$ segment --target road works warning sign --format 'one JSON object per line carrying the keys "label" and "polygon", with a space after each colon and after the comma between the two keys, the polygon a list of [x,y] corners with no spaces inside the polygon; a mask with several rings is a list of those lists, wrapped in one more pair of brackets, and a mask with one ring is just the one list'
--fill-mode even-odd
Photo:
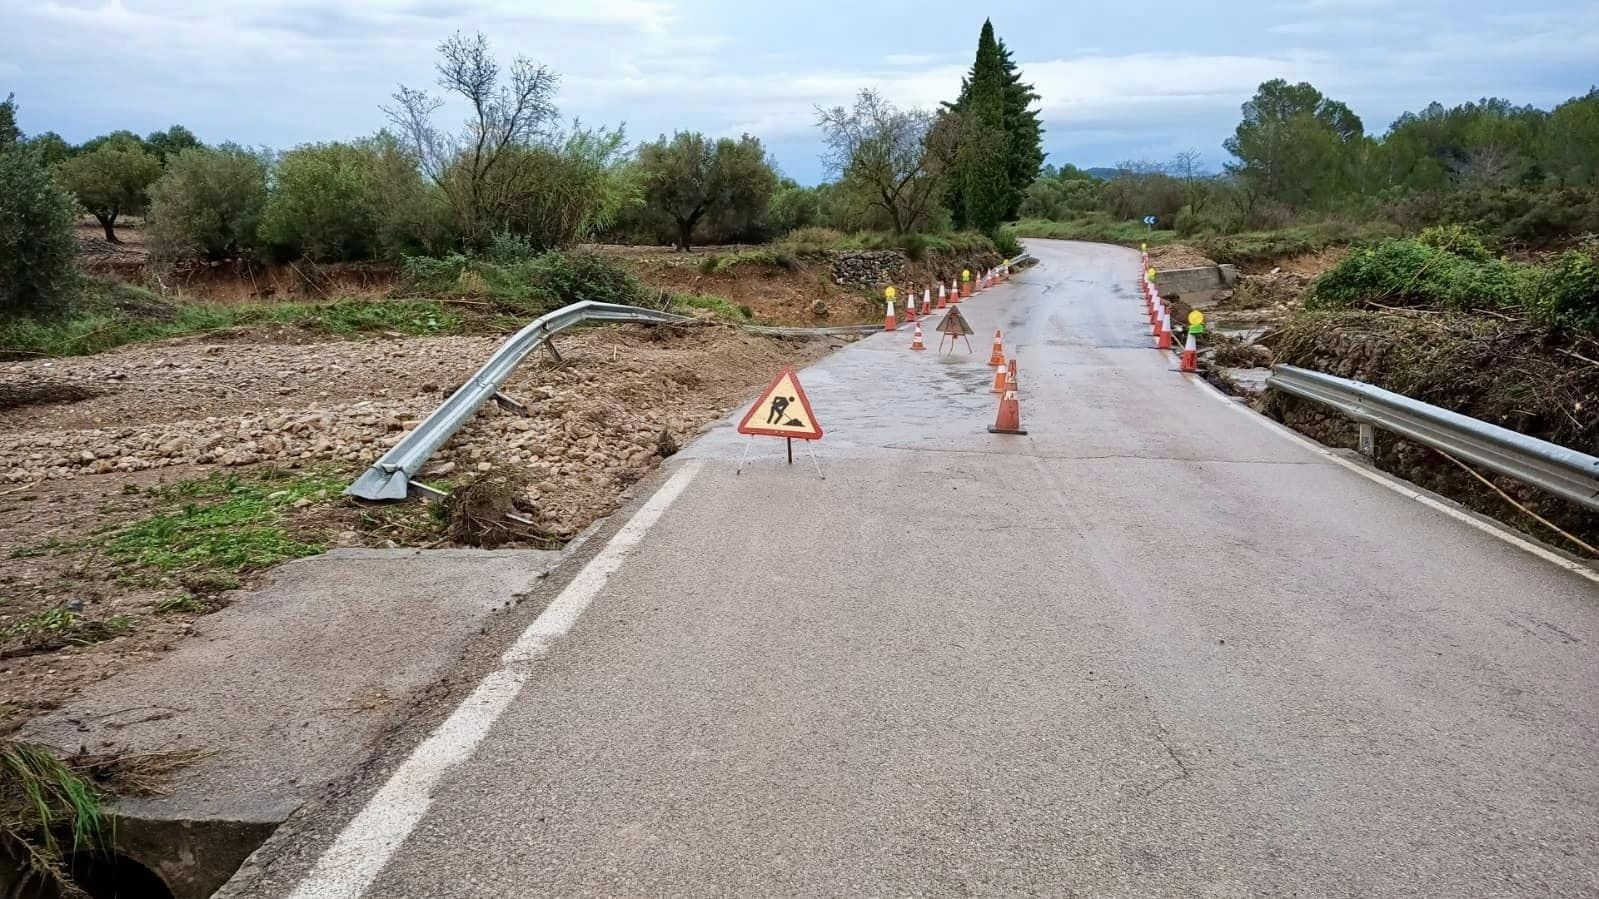
{"label": "road works warning sign", "polygon": [[810,440],[821,439],[823,430],[817,421],[794,369],[785,369],[776,376],[737,427],[737,432],[748,435],[761,435]]}

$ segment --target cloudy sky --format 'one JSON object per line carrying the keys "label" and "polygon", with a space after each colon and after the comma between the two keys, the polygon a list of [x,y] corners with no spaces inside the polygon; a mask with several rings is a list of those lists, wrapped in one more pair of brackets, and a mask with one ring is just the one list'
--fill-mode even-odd
{"label": "cloudy sky", "polygon": [[454,30],[484,31],[502,57],[524,54],[561,72],[561,112],[590,124],[624,123],[634,139],[685,128],[720,134],[753,133],[763,138],[786,173],[808,184],[822,177],[813,108],[847,101],[854,91],[871,85],[902,105],[930,106],[953,96],[971,59],[983,15],[989,15],[1041,95],[1050,161],[1106,166],[1125,159],[1161,160],[1186,147],[1199,149],[1212,169],[1226,160],[1221,145],[1257,83],[1275,76],[1307,81],[1351,104],[1370,130],[1382,131],[1397,114],[1436,99],[1451,104],[1492,94],[1547,107],[1599,83],[1599,1],[1531,0],[1510,4],[1480,0],[1153,0],[1116,4],[917,2],[709,0],[236,0],[0,0],[0,94],[16,92],[24,131],[56,130],[74,142],[120,127],[143,133],[179,121],[207,140],[279,147],[369,134],[385,124],[380,108],[398,83],[431,87],[434,46]]}

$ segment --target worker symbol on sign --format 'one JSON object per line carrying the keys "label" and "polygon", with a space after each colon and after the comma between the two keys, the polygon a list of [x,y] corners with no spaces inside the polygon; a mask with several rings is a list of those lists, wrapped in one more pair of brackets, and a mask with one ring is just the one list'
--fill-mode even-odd
{"label": "worker symbol on sign", "polygon": [[770,408],[765,422],[769,425],[799,426],[803,423],[798,419],[784,420],[786,411],[789,405],[795,401],[795,397],[773,396],[770,401]]}
{"label": "worker symbol on sign", "polygon": [[[824,433],[816,418],[808,398],[793,368],[780,371],[744,416],[737,427],[738,434],[787,438],[789,464],[793,461],[792,442],[797,439],[804,441],[809,451],[811,441],[819,440]],[[750,447],[747,442],[737,470],[741,472]],[[811,458],[821,476],[820,466],[811,450]]]}

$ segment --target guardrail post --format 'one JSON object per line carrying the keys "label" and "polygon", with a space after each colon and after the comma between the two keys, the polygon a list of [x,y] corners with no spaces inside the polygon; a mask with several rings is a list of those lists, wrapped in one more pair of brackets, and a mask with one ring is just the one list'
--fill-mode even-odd
{"label": "guardrail post", "polygon": [[1375,429],[1371,424],[1362,423],[1358,424],[1358,451],[1369,459],[1375,459],[1376,452],[1375,441]]}

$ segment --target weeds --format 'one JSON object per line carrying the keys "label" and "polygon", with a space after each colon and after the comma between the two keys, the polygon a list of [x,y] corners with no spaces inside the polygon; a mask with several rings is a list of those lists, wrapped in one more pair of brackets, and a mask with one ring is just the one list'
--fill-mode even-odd
{"label": "weeds", "polygon": [[293,326],[343,337],[366,333],[394,332],[413,336],[433,336],[461,331],[463,319],[438,302],[420,300],[343,300],[325,304],[287,303],[219,307],[165,304],[125,308],[96,304],[80,306],[52,316],[0,318],[0,356],[72,356],[99,353],[129,343],[170,338],[263,323]]}
{"label": "weeds", "polygon": [[717,318],[735,322],[745,322],[753,318],[753,311],[750,306],[740,305],[736,306],[726,299],[711,295],[685,294],[674,294],[671,299],[671,307],[685,307],[709,311]]}
{"label": "weeds", "polygon": [[699,269],[702,274],[712,275],[731,271],[737,268],[745,266],[779,268],[790,271],[795,270],[798,266],[798,261],[792,253],[780,249],[760,248],[736,252],[728,255],[712,254],[701,261]]}
{"label": "weeds", "polygon": [[871,232],[847,234],[824,228],[803,228],[792,232],[772,245],[772,254],[792,256],[817,255],[829,252],[859,250],[899,250],[914,260],[920,260],[930,253],[947,255],[996,253],[994,242],[984,235],[974,232],[952,232],[943,234]]}
{"label": "weeds", "polygon": [[211,611],[211,604],[191,594],[177,594],[160,599],[154,607],[157,614],[185,613],[201,614]]}
{"label": "weeds", "polygon": [[104,547],[111,560],[127,566],[167,572],[186,571],[244,571],[321,552],[323,547],[290,534],[282,526],[282,510],[300,499],[330,496],[337,492],[339,482],[327,476],[311,476],[284,483],[250,481],[228,474],[158,489],[157,495],[170,501],[216,499],[213,503],[186,502],[175,511],[155,513],[106,537]]}
{"label": "weeds", "polygon": [[1430,229],[1417,238],[1385,241],[1356,249],[1314,283],[1310,307],[1417,306],[1458,310],[1509,310],[1544,328],[1599,335],[1599,243],[1589,243],[1546,264],[1518,264],[1491,256],[1481,243],[1459,229]]}
{"label": "weeds", "polygon": [[20,867],[24,878],[15,895],[22,895],[30,880],[43,885],[53,885],[72,895],[64,865],[65,857],[58,832],[69,832],[72,840],[68,852],[103,849],[110,841],[111,824],[105,812],[101,793],[42,746],[13,740],[0,745],[0,853]]}

